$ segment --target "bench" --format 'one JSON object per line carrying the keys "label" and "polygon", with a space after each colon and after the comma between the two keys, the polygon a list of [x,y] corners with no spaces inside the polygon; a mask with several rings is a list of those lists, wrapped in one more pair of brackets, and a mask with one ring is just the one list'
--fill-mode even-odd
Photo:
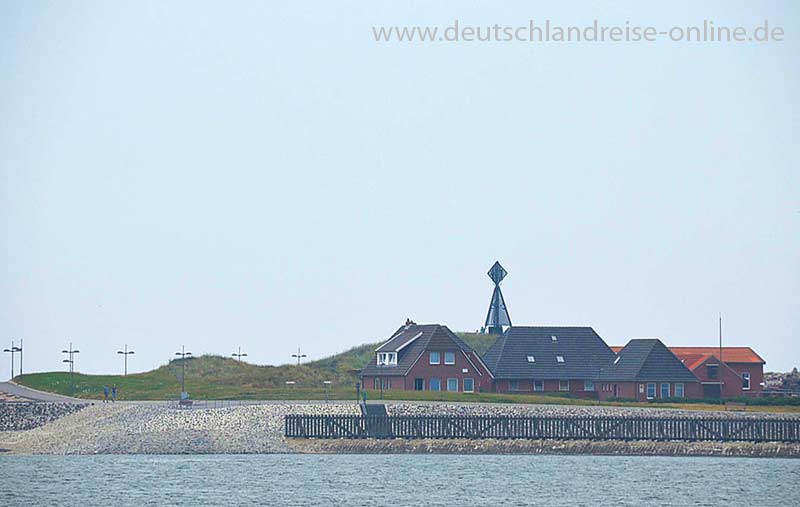
{"label": "bench", "polygon": [[747,410],[747,406],[745,403],[741,402],[725,402],[724,406],[726,411],[732,410],[733,411],[745,411]]}
{"label": "bench", "polygon": [[179,408],[191,408],[193,404],[193,400],[187,399],[182,399],[180,400],[179,401]]}

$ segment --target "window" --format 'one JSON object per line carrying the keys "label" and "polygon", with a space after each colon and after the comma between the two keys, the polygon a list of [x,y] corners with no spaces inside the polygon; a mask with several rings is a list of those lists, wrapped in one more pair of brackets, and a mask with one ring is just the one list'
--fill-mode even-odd
{"label": "window", "polygon": [[684,384],[682,383],[676,383],[674,387],[674,393],[675,397],[680,398],[684,397]]}
{"label": "window", "polygon": [[466,393],[470,393],[474,392],[474,380],[471,378],[467,378],[463,379],[463,391]]}
{"label": "window", "polygon": [[718,377],[718,365],[716,364],[708,364],[707,367],[707,377],[710,379],[717,379]]}
{"label": "window", "polygon": [[417,391],[424,391],[424,386],[425,384],[424,379],[420,378],[416,378],[414,381],[414,390]]}
{"label": "window", "polygon": [[373,386],[375,390],[377,390],[381,389],[380,378],[375,376]]}
{"label": "window", "polygon": [[517,380],[510,380],[509,383],[509,390],[512,391],[519,391],[519,381]]}
{"label": "window", "polygon": [[441,391],[441,380],[438,378],[431,378],[429,382],[430,391]]}
{"label": "window", "polygon": [[668,383],[661,383],[660,390],[660,397],[663,398],[669,398],[670,396],[670,384]]}
{"label": "window", "polygon": [[437,365],[440,364],[440,354],[441,353],[432,351],[429,355],[429,364],[433,365]]}
{"label": "window", "polygon": [[527,358],[527,362],[530,363],[535,363],[535,356],[531,355],[528,355]]}
{"label": "window", "polygon": [[656,396],[656,384],[654,383],[648,383],[647,386],[647,399],[654,399]]}
{"label": "window", "polygon": [[397,352],[389,352],[387,353],[377,353],[377,365],[397,365]]}
{"label": "window", "polygon": [[544,390],[544,381],[542,380],[534,380],[533,383],[533,390],[537,392],[543,392]]}
{"label": "window", "polygon": [[557,355],[556,357],[557,363],[562,364],[565,362],[564,356],[560,355]]}
{"label": "window", "polygon": [[444,355],[444,364],[448,365],[452,365],[455,364],[455,352],[445,352]]}
{"label": "window", "polygon": [[613,363],[614,365],[618,364],[621,358],[619,355],[618,357],[616,357]]}
{"label": "window", "polygon": [[450,392],[458,392],[458,379],[456,378],[448,378],[447,381],[447,391]]}
{"label": "window", "polygon": [[750,390],[750,373],[748,372],[742,372],[743,387],[741,388],[744,390]]}
{"label": "window", "polygon": [[559,391],[569,391],[570,387],[569,380],[559,380]]}
{"label": "window", "polygon": [[551,336],[551,340],[553,343],[557,343],[557,336],[553,335]]}
{"label": "window", "polygon": [[584,383],[584,391],[595,391],[595,387],[593,381],[589,380],[585,380]]}

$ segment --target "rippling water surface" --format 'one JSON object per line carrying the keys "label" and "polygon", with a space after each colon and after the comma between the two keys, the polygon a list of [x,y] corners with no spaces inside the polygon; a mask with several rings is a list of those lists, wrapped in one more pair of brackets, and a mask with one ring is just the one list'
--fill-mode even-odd
{"label": "rippling water surface", "polygon": [[218,456],[116,456],[26,457],[0,456],[0,506],[64,505],[119,506],[132,505],[261,505],[294,506],[329,505],[366,506],[430,506],[607,505],[757,505],[761,506],[800,505],[800,460],[579,456],[328,455],[322,456],[297,455]]}

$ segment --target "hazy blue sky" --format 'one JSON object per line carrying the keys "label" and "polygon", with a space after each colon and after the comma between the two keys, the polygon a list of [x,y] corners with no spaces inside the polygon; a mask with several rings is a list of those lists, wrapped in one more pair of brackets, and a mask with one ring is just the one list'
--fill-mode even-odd
{"label": "hazy blue sky", "polygon": [[[0,345],[24,337],[28,370],[62,369],[60,352],[70,341],[82,351],[76,366],[86,372],[121,372],[122,359],[114,353],[126,343],[136,351],[129,368],[139,372],[164,363],[184,343],[191,352],[229,355],[240,345],[254,363],[286,363],[298,345],[313,359],[389,335],[406,317],[472,331],[482,326],[492,289],[486,270],[498,258],[510,273],[502,286],[514,324],[592,325],[609,344],[623,344],[632,337],[658,336],[671,345],[716,345],[718,312],[724,314],[726,345],[752,345],[775,371],[800,366],[800,203],[799,8],[796,3],[669,2],[657,7],[638,2],[513,3],[501,7],[488,1],[467,3],[377,2],[179,2],[1,2],[0,16]],[[563,24],[631,22],[661,26],[714,23],[752,25],[767,19],[785,29],[786,41],[768,44],[658,43],[642,44],[376,44],[369,27],[376,24],[523,24],[548,18]],[[0,378],[7,377],[10,360],[2,356]]]}

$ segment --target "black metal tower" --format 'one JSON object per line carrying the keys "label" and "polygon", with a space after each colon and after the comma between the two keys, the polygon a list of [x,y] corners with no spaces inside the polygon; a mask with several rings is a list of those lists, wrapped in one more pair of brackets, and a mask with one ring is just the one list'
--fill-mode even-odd
{"label": "black metal tower", "polygon": [[507,276],[507,271],[496,261],[487,273],[495,285],[492,297],[486,319],[485,328],[489,334],[503,334],[503,326],[512,326],[509,315],[500,287],[500,282]]}

